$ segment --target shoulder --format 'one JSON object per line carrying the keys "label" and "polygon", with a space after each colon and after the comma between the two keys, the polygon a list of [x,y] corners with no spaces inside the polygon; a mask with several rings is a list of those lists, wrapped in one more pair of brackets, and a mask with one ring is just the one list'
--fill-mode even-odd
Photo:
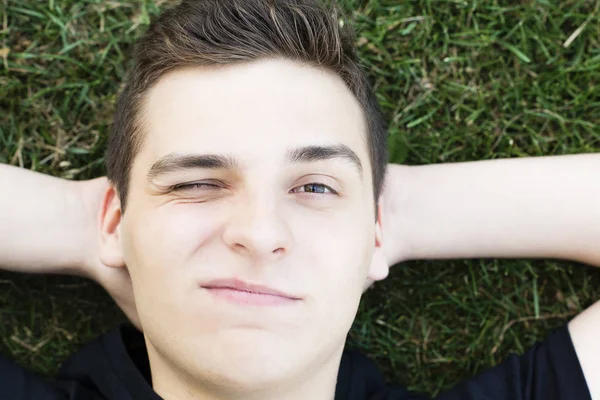
{"label": "shoulder", "polygon": [[357,350],[350,350],[346,349],[343,353],[337,381],[335,400],[422,400],[424,397],[410,392],[398,385],[387,385],[382,374],[376,364],[366,356]]}
{"label": "shoulder", "polygon": [[511,355],[498,365],[460,384],[453,389],[439,396],[437,400],[452,400],[456,399],[467,400],[475,399],[498,400],[531,400],[535,399],[556,400],[591,400],[589,392],[566,325],[551,333],[545,341],[536,343],[522,355]]}
{"label": "shoulder", "polygon": [[[64,384],[54,381],[47,381],[25,369],[14,362],[4,357],[0,356],[0,391],[3,399],[34,400],[63,400],[78,399],[69,395],[69,388]],[[95,399],[94,397],[88,396],[89,399]]]}
{"label": "shoulder", "polygon": [[150,381],[149,366],[145,344],[142,333],[129,324],[121,324],[83,347],[65,362],[60,371],[58,376],[61,382],[75,382],[80,386],[91,392],[95,393],[102,399],[108,399],[131,400],[139,398],[150,399],[160,399],[151,388]]}

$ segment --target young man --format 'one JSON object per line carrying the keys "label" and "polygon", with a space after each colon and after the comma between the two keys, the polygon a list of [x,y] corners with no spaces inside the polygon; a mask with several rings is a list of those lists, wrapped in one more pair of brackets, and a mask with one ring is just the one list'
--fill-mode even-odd
{"label": "young man", "polygon": [[[374,97],[359,67],[348,36],[329,11],[310,1],[268,2],[257,1],[229,2],[188,1],[164,13],[139,43],[137,63],[118,104],[107,155],[109,180],[100,207],[97,248],[89,231],[83,236],[89,253],[65,250],[54,272],[83,274],[101,282],[134,319],[144,335],[122,326],[80,351],[65,365],[56,384],[43,383],[4,361],[0,365],[0,387],[9,398],[196,399],[406,399],[412,397],[400,388],[386,388],[372,365],[356,353],[344,353],[344,344],[365,285],[387,276],[387,261],[421,257],[532,256],[569,258],[600,264],[597,200],[598,188],[579,185],[598,173],[598,157],[592,156],[455,166],[391,171],[385,201],[381,193],[386,170],[385,131]],[[584,399],[598,395],[598,348],[594,335],[600,323],[600,311],[596,305],[521,358],[515,358],[442,396],[446,398],[499,399],[527,398]],[[478,175],[525,179],[536,177],[537,188],[525,180],[510,199],[516,207],[488,216],[487,233],[478,225],[444,223],[458,216],[441,212],[465,177],[478,182]],[[24,257],[23,237],[5,232],[0,263],[21,271],[37,257]],[[27,179],[46,181],[49,200],[54,192],[59,200],[68,184],[3,167],[7,188],[15,181],[27,189]],[[480,186],[466,222],[487,214],[496,187]],[[51,272],[45,238],[37,238],[38,272]],[[384,214],[389,209],[402,209],[403,221],[390,217],[389,240],[384,233]],[[558,171],[569,176],[560,187],[547,182]],[[27,226],[11,213],[5,229]],[[533,212],[527,208],[538,203],[530,194],[542,194],[545,202]],[[584,211],[585,218],[563,212],[566,205]],[[527,218],[527,229],[520,233],[522,218]],[[442,191],[442,196],[431,196],[431,190]],[[398,248],[388,245],[397,237]],[[444,197],[444,205],[432,201]],[[21,198],[19,209],[27,210]]]}
{"label": "young man", "polygon": [[[412,167],[390,165],[385,185],[383,235],[386,245],[386,260],[375,260],[384,266],[408,259],[482,257],[553,257],[580,261],[600,266],[599,230],[600,212],[596,205],[600,199],[600,186],[592,184],[600,172],[600,155],[578,155],[489,161]],[[16,271],[42,273],[66,273],[86,276],[96,280],[109,291],[132,320],[139,326],[127,270],[110,268],[99,262],[96,238],[97,214],[107,183],[103,178],[85,182],[70,182],[0,164],[0,184],[14,189],[11,196],[0,196],[0,265]],[[445,399],[592,399],[598,396],[599,347],[597,337],[600,321],[600,303],[597,303],[548,338],[545,343],[534,346],[521,357],[514,357],[439,397]],[[142,334],[125,326],[107,334],[74,356],[56,383],[45,383],[5,360],[0,360],[0,393],[10,399],[158,399],[152,389]],[[399,389],[385,388],[374,366],[355,353],[345,353],[339,368],[335,399],[409,399],[408,395]],[[320,398],[332,399],[332,393]]]}

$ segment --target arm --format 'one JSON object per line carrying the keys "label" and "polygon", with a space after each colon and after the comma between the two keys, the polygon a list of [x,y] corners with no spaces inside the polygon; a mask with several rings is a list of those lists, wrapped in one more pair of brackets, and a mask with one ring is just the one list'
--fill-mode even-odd
{"label": "arm", "polygon": [[385,221],[395,221],[383,226],[385,243],[395,242],[401,245],[386,250],[391,264],[410,259],[477,258],[481,257],[518,258],[553,258],[574,260],[600,267],[600,154],[581,155],[523,158],[408,167],[391,164],[384,191],[384,207]]}
{"label": "arm", "polygon": [[[600,267],[600,154],[512,159],[414,167],[391,165],[384,192],[384,207],[385,221],[395,221],[383,226],[385,243],[394,242],[401,245],[388,248],[387,257],[390,264],[409,259],[493,257],[535,257],[569,259]],[[600,301],[569,322],[569,331],[592,398],[600,400]]]}
{"label": "arm", "polygon": [[105,185],[103,178],[85,182],[74,182],[49,176],[15,167],[0,164],[0,187],[4,188],[4,195],[0,196],[0,268],[18,272],[37,273],[53,273],[89,276],[89,269],[85,267],[90,264],[96,239],[94,230],[90,228],[90,216],[94,216],[99,206],[103,189]]}
{"label": "arm", "polygon": [[139,326],[129,274],[125,268],[110,268],[99,262],[97,228],[102,199],[108,181],[104,178],[78,182],[61,179],[15,167],[0,164],[0,187],[4,188],[0,196],[0,269],[28,273],[61,274],[84,276],[101,284],[135,325]]}

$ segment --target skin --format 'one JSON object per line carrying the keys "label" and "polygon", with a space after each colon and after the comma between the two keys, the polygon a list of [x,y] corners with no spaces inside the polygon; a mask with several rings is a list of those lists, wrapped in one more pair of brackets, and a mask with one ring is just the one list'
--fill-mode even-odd
{"label": "skin", "polygon": [[[366,127],[360,105],[341,79],[334,74],[291,61],[265,60],[216,68],[193,68],[174,71],[165,76],[148,92],[143,110],[144,142],[132,165],[127,208],[123,214],[118,197],[112,185],[107,191],[101,218],[101,259],[104,264],[129,270],[139,318],[146,341],[155,391],[165,399],[332,399],[345,339],[355,317],[364,286],[388,275],[381,235],[381,211],[375,221],[371,169],[366,142]],[[270,307],[239,306],[216,298],[199,284],[213,279],[234,277],[272,287],[301,298],[289,305]],[[175,168],[147,176],[159,160],[223,153],[235,159],[239,168]],[[354,163],[345,158],[288,163],[288,151],[308,146],[343,146],[353,152],[362,165],[362,174]],[[192,183],[204,184],[173,191],[173,186]]]}

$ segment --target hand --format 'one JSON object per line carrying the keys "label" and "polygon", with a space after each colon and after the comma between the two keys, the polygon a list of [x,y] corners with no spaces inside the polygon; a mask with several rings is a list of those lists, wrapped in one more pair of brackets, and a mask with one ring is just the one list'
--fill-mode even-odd
{"label": "hand", "polygon": [[72,183],[77,187],[79,202],[82,206],[83,235],[82,258],[83,262],[82,269],[82,274],[100,284],[111,296],[132,323],[141,331],[141,327],[135,304],[131,279],[127,268],[111,268],[100,261],[99,252],[98,229],[102,200],[108,181],[105,177],[92,180]]}

